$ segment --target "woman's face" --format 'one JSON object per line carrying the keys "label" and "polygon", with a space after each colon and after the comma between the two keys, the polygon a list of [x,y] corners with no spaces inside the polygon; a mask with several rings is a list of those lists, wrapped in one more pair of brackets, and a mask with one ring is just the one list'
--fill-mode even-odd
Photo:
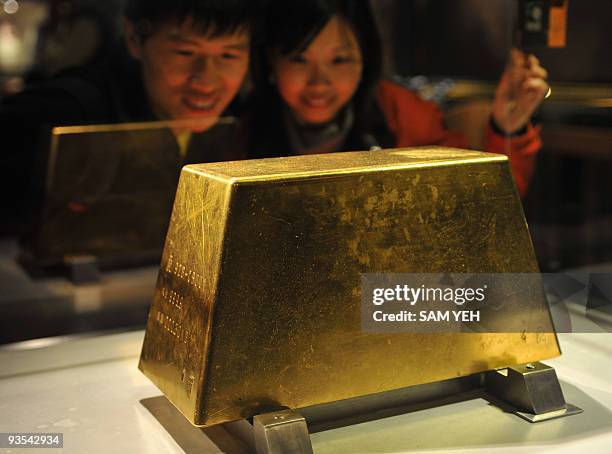
{"label": "woman's face", "polygon": [[305,50],[301,53],[294,53],[284,56],[272,56],[272,70],[275,76],[280,95],[299,120],[310,124],[324,123],[333,120],[338,113],[351,99],[360,83],[362,71],[362,56],[356,36],[349,26],[341,19],[335,15],[326,25]]}

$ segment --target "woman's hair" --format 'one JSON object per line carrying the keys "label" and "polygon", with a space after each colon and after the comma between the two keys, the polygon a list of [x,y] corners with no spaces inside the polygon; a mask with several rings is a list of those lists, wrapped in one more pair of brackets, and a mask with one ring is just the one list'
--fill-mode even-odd
{"label": "woman's hair", "polygon": [[381,76],[382,67],[381,42],[371,8],[368,0],[269,0],[266,27],[265,45],[258,58],[259,69],[255,77],[258,88],[264,95],[272,90],[276,91],[269,81],[271,72],[267,58],[270,52],[284,56],[292,53],[304,51],[333,17],[338,16],[349,26],[356,36],[362,54],[363,68],[360,82],[352,101],[355,111],[355,126],[366,127],[369,111],[374,101],[374,90]]}
{"label": "woman's hair", "polygon": [[263,0],[127,0],[124,12],[125,17],[134,24],[143,39],[148,38],[159,26],[171,23],[182,24],[186,19],[191,19],[195,28],[210,37],[216,37],[241,31],[248,31],[254,34],[256,26],[259,24],[263,9]]}

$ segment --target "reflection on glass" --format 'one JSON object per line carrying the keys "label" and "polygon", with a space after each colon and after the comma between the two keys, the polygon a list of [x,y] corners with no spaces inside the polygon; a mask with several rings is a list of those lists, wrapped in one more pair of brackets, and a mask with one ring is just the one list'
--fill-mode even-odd
{"label": "reflection on glass", "polygon": [[131,263],[155,262],[161,254],[181,166],[187,163],[221,161],[238,155],[227,150],[236,134],[236,121],[232,118],[224,118],[203,134],[188,135],[185,141],[182,131],[189,129],[191,121],[182,121],[67,127],[53,129],[46,181],[43,210],[25,244],[24,257],[44,267],[62,263],[69,256],[94,256],[100,265],[113,266]]}

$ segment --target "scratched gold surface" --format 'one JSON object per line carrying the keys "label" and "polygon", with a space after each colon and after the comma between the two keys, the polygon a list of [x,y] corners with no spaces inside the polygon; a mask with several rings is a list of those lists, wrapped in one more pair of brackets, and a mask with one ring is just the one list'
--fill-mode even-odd
{"label": "scratched gold surface", "polygon": [[554,357],[560,353],[545,300],[525,302],[546,333],[506,334],[381,334],[360,331],[360,273],[371,272],[538,272],[537,264],[520,203],[505,156],[443,148],[420,148],[373,152],[345,153],[188,166],[183,170],[166,242],[158,284],[147,327],[140,367],[193,424],[206,426],[250,416],[262,408],[279,405],[297,408],[472,374],[489,369]]}

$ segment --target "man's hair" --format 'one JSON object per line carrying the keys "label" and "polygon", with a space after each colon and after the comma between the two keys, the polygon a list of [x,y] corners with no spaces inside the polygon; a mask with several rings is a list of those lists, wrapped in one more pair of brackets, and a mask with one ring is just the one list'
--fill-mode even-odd
{"label": "man's hair", "polygon": [[134,24],[140,36],[145,39],[151,35],[159,26],[170,23],[181,24],[186,20],[191,20],[194,28],[207,36],[216,37],[242,31],[247,31],[254,35],[254,29],[258,25],[263,9],[263,0],[127,0],[124,14],[127,19]]}

